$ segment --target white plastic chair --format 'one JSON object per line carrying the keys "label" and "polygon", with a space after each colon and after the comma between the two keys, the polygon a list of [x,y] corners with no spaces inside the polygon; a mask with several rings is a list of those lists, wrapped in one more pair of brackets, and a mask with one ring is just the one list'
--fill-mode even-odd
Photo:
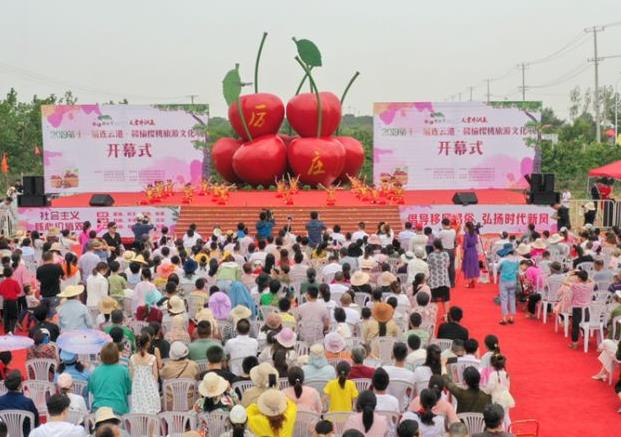
{"label": "white plastic chair", "polygon": [[485,428],[485,424],[483,414],[479,413],[459,413],[457,415],[458,419],[464,423],[468,429],[470,435],[483,432]]}
{"label": "white plastic chair", "polygon": [[25,380],[23,383],[24,391],[24,395],[32,399],[40,415],[47,416],[47,400],[56,393],[56,388],[54,384],[46,381],[32,380]]}
{"label": "white plastic chair", "polygon": [[279,389],[282,390],[286,389],[286,388],[290,387],[289,381],[288,378],[284,377],[278,379]]}
{"label": "white plastic chair", "polygon": [[364,391],[372,389],[371,388],[372,380],[368,378],[358,378],[356,379],[352,379],[352,380],[355,384],[358,391],[360,393]]}
{"label": "white plastic chair", "polygon": [[23,428],[25,420],[29,419],[30,429],[34,429],[34,413],[23,410],[16,410],[8,409],[6,410],[0,410],[0,418],[7,426],[8,432],[8,436],[13,437],[24,437]]}
{"label": "white plastic chair", "polygon": [[465,382],[463,376],[464,370],[468,367],[473,367],[479,370],[480,364],[475,361],[466,360],[453,363],[447,364],[447,370],[453,382],[458,385],[465,387]]}
{"label": "white plastic chair", "polygon": [[424,364],[426,360],[425,358],[421,358],[411,362],[407,362],[406,364],[406,368],[407,368],[412,371],[413,371],[418,367]]}
{"label": "white plastic chair", "polygon": [[429,379],[426,380],[418,381],[415,382],[415,385],[416,393],[419,394],[423,391],[421,390],[427,389],[429,385]]}
{"label": "white plastic chair", "polygon": [[386,434],[387,437],[396,437],[396,429],[398,425],[401,414],[393,411],[376,410],[375,413],[379,415],[384,416],[387,420],[388,426],[388,430]]}
{"label": "white plastic chair", "polygon": [[304,385],[311,387],[317,390],[320,395],[323,395],[324,391],[323,392],[325,385],[329,382],[328,380],[318,379],[309,379],[304,382]]}
{"label": "white plastic chair", "polygon": [[158,416],[147,414],[126,414],[121,417],[122,428],[128,433],[130,437],[160,437],[159,421]]}
{"label": "white plastic chair", "polygon": [[148,327],[150,322],[144,321],[133,320],[128,323],[128,326],[136,336],[139,335],[143,328]]}
{"label": "white plastic chair", "polygon": [[442,352],[449,349],[452,347],[453,340],[449,339],[443,339],[434,338],[430,339],[429,344],[437,344],[441,351]]}
{"label": "white plastic chair", "polygon": [[230,429],[230,425],[228,419],[229,415],[228,411],[219,410],[215,410],[209,413],[203,413],[198,416],[198,424],[206,426],[209,436],[219,436],[223,434]]}
{"label": "white plastic chair", "polygon": [[200,360],[195,360],[196,363],[198,367],[198,373],[200,374],[205,373],[208,369],[209,363],[207,359],[204,359]]}
{"label": "white plastic chair", "polygon": [[334,426],[334,430],[336,435],[342,435],[345,430],[345,424],[350,416],[354,414],[353,412],[331,412],[324,414],[324,419],[330,421]]}
{"label": "white plastic chair", "polygon": [[591,277],[594,269],[594,262],[582,262],[576,266],[577,269],[585,271],[588,273],[589,277]]}
{"label": "white plastic chair", "polygon": [[297,412],[294,432],[294,436],[308,436],[313,435],[315,425],[321,418],[319,414],[310,411],[298,410]]}
{"label": "white plastic chair", "polygon": [[[196,381],[188,378],[178,378],[178,379],[163,380],[162,390],[164,401],[164,411],[187,411],[191,409],[196,399]],[[172,396],[172,404],[169,408],[168,396],[169,392]]]}
{"label": "white plastic chair", "polygon": [[559,281],[546,281],[546,285],[542,294],[542,298],[538,310],[539,312],[538,317],[542,318],[544,324],[548,323],[547,322],[547,318],[548,308],[551,304],[552,306],[558,302],[558,290],[563,283]]}
{"label": "white plastic chair", "polygon": [[68,414],[67,419],[66,421],[74,425],[80,425],[84,420],[84,414],[78,411],[69,411]]}
{"label": "white plastic chair", "polygon": [[195,295],[193,297],[191,294],[187,300],[188,308],[188,316],[192,319],[194,319],[195,315],[203,308],[204,304],[207,300],[203,296]]}
{"label": "white plastic chair", "polygon": [[304,355],[308,355],[309,350],[309,346],[303,341],[296,341],[294,348],[297,356],[299,357]]}
{"label": "white plastic chair", "polygon": [[28,379],[34,380],[51,382],[54,372],[57,366],[57,362],[53,359],[43,358],[36,358],[27,360],[25,363]]}
{"label": "white plastic chair", "polygon": [[377,337],[371,341],[376,344],[379,359],[382,363],[387,365],[392,363],[392,351],[394,344],[398,339],[394,337],[384,336],[386,337]]}
{"label": "white plastic chair", "polygon": [[607,317],[605,304],[599,303],[593,303],[588,306],[589,320],[585,322],[585,315],[586,311],[582,307],[582,317],[579,325],[580,329],[584,331],[584,353],[588,352],[588,346],[590,339],[592,333],[600,333],[599,342],[603,341],[604,337],[604,327],[606,323],[606,317]]}
{"label": "white plastic chair", "polygon": [[192,430],[196,429],[197,418],[195,413],[191,412],[186,412],[177,411],[173,412],[164,412],[159,414],[158,416],[160,423],[160,433],[165,436],[172,437],[181,437],[186,430]]}
{"label": "white plastic chair", "polygon": [[234,389],[240,399],[242,398],[245,391],[252,387],[254,385],[252,381],[237,381],[239,382],[234,382],[232,385],[233,391]]}
{"label": "white plastic chair", "polygon": [[415,393],[415,388],[414,383],[404,380],[395,379],[391,379],[387,388],[387,393],[396,397],[399,402],[400,411],[405,411],[409,404]]}
{"label": "white plastic chair", "polygon": [[76,380],[74,379],[72,383],[71,390],[72,393],[82,396],[85,396],[87,391],[86,390],[88,383],[87,381],[80,380]]}
{"label": "white plastic chair", "polygon": [[368,300],[370,299],[370,295],[368,293],[360,292],[355,292],[354,295],[354,303],[360,307],[361,308],[363,308]]}

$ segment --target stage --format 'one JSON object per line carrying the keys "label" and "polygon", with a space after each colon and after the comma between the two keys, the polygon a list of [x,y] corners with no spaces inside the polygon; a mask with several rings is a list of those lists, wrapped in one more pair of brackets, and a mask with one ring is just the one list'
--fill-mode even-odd
{"label": "stage", "polygon": [[225,204],[219,204],[210,196],[194,196],[191,203],[183,203],[183,194],[177,193],[151,205],[143,205],[145,198],[144,193],[110,193],[114,199],[114,206],[89,207],[89,200],[94,193],[85,193],[60,197],[52,200],[51,206],[42,208],[19,208],[19,225],[22,229],[46,231],[52,228],[80,231],[84,221],[90,221],[100,233],[104,232],[109,221],[115,221],[123,238],[133,237],[131,229],[138,213],[150,216],[157,227],[166,226],[178,233],[184,231],[190,223],[195,223],[201,233],[210,232],[216,225],[225,230],[235,229],[239,222],[244,222],[252,231],[262,209],[268,208],[272,211],[278,227],[287,223],[289,218],[294,229],[304,229],[311,211],[317,211],[328,226],[341,225],[343,232],[354,231],[360,221],[366,222],[371,233],[379,221],[388,223],[397,231],[406,221],[438,229],[444,217],[455,217],[462,223],[469,221],[483,224],[485,234],[505,231],[518,233],[525,231],[528,224],[533,223],[540,229],[552,229],[554,211],[547,205],[526,205],[523,193],[519,191],[489,189],[476,191],[479,204],[463,206],[452,203],[453,190],[417,190],[405,192],[402,204],[381,196],[377,203],[357,198],[353,191],[345,190],[337,191],[334,205],[327,205],[327,193],[321,190],[301,191],[291,197],[293,204],[288,205],[274,191],[233,191]]}
{"label": "stage", "polygon": [[[217,206],[221,208],[237,208],[242,207],[265,208],[274,208],[287,207],[282,199],[277,197],[275,192],[267,191],[232,191],[228,202],[224,205],[218,205],[208,196],[195,195],[191,204],[182,204],[183,196],[181,192],[176,194],[150,206],[193,206],[200,207]],[[404,198],[404,205],[414,205],[451,204],[455,190],[416,190],[406,192]],[[475,190],[479,204],[488,205],[509,204],[514,205],[525,204],[525,198],[522,191],[487,189],[489,190]],[[293,204],[288,207],[320,208],[325,207],[326,193],[320,190],[312,190],[310,191],[301,191],[293,196]],[[60,197],[52,200],[51,206],[57,208],[88,207],[90,198],[95,193],[84,193]],[[337,191],[335,207],[343,208],[350,207],[365,207],[374,206],[371,202],[358,199],[350,190]],[[109,193],[114,199],[114,207],[138,206],[145,198],[144,193]],[[395,204],[386,200],[385,205]]]}

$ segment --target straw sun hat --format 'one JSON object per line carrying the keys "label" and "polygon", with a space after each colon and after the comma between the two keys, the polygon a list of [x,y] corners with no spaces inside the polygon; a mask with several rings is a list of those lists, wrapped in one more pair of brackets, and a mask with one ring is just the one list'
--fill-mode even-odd
{"label": "straw sun hat", "polygon": [[273,389],[269,389],[262,394],[258,399],[257,404],[259,410],[262,414],[266,416],[271,417],[277,416],[282,414],[286,411],[287,407],[287,399],[285,395],[281,392],[277,390]]}
{"label": "straw sun hat", "polygon": [[77,296],[83,293],[84,289],[84,285],[70,285],[65,288],[62,293],[58,294],[59,299],[60,298],[69,298]]}
{"label": "straw sun hat", "polygon": [[221,395],[228,389],[229,383],[225,379],[214,372],[207,372],[198,387],[198,390],[201,395],[207,398],[211,398],[216,397]]}

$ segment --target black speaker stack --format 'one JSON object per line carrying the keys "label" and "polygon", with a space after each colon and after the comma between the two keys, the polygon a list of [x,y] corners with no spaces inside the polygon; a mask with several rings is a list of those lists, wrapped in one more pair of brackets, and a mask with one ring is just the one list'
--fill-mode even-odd
{"label": "black speaker stack", "polygon": [[91,206],[98,206],[109,207],[114,205],[114,199],[111,195],[107,194],[93,194],[89,202],[90,207]]}
{"label": "black speaker stack", "polygon": [[18,197],[18,207],[40,207],[47,206],[48,202],[44,188],[44,180],[43,176],[23,176],[22,180],[23,192]]}
{"label": "black speaker stack", "polygon": [[534,173],[524,177],[530,183],[530,189],[528,197],[528,204],[545,205],[551,205],[560,202],[560,193],[555,191],[555,178],[554,174],[549,174]]}
{"label": "black speaker stack", "polygon": [[452,200],[454,204],[460,204],[466,206],[472,204],[478,204],[478,199],[475,192],[456,192],[453,196]]}

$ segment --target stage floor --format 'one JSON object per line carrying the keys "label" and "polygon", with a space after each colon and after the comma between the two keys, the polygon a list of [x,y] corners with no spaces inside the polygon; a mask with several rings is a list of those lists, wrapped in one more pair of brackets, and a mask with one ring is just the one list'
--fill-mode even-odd
{"label": "stage floor", "polygon": [[[282,199],[276,197],[276,193],[268,191],[236,191],[231,193],[230,199],[224,207],[285,207]],[[420,190],[406,192],[404,199],[404,205],[452,204],[452,198],[455,192],[454,190]],[[476,191],[479,204],[526,204],[523,192],[519,191],[489,189]],[[325,204],[326,193],[320,190],[302,191],[294,196],[295,207],[312,207]],[[51,207],[87,207],[93,193],[83,193],[52,199]],[[336,207],[356,207],[371,206],[370,202],[357,199],[351,191],[339,191],[337,194]],[[139,205],[144,199],[143,193],[110,193],[115,201],[114,206],[132,206]],[[156,203],[151,206],[177,206],[182,205],[182,193],[177,193],[173,196],[165,199],[160,203]],[[195,195],[192,202],[189,206],[215,206],[210,197]]]}

